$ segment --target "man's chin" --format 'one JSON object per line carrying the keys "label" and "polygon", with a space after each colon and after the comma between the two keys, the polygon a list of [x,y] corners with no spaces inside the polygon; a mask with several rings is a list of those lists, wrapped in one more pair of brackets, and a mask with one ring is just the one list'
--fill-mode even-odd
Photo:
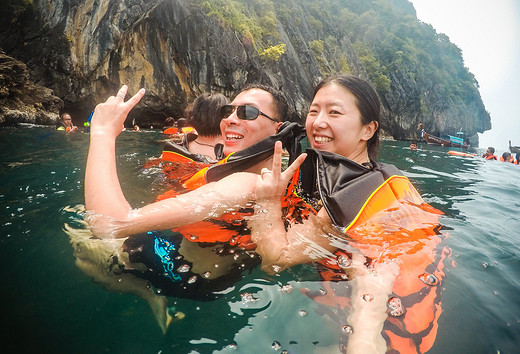
{"label": "man's chin", "polygon": [[240,141],[232,141],[231,143],[227,142],[225,142],[223,150],[223,153],[226,155],[239,151],[245,148],[246,147],[243,147],[242,141],[238,140]]}

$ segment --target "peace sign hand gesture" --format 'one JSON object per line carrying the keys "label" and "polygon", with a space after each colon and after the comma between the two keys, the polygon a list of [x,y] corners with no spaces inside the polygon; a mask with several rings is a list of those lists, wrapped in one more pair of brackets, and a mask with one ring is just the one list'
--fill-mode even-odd
{"label": "peace sign hand gesture", "polygon": [[275,144],[272,168],[272,171],[266,168],[261,169],[261,173],[257,178],[255,192],[257,203],[261,201],[280,201],[280,199],[285,193],[288,183],[308,155],[304,153],[297,157],[295,161],[284,171],[281,171],[282,161],[282,143],[278,140]]}
{"label": "peace sign hand gesture", "polygon": [[117,96],[110,96],[106,102],[97,105],[95,109],[91,124],[91,134],[109,134],[110,136],[117,137],[124,127],[124,122],[129,112],[141,99],[144,95],[145,91],[143,87],[133,96],[125,102],[123,102],[128,90],[128,85],[123,85],[116,95]]}

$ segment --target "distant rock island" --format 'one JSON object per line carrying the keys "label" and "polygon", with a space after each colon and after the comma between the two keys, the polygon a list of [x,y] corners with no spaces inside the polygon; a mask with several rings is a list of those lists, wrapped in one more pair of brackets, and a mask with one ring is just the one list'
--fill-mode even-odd
{"label": "distant rock island", "polygon": [[478,134],[491,129],[490,117],[483,104],[476,79],[465,67],[460,49],[444,35],[418,20],[412,4],[406,0],[353,0],[346,2],[334,0],[146,0],[88,2],[57,0],[6,0],[0,18],[1,78],[3,87],[0,93],[0,125],[28,122],[52,125],[61,110],[70,112],[76,124],[81,124],[98,103],[113,95],[122,84],[129,84],[131,94],[144,86],[148,92],[129,118],[140,125],[160,127],[166,116],[181,117],[187,104],[205,91],[220,92],[230,96],[247,82],[259,82],[276,86],[287,93],[293,106],[300,114],[289,119],[302,122],[315,84],[332,73],[349,73],[370,80],[377,89],[384,106],[382,128],[385,135],[398,140],[420,138],[419,123],[431,134],[451,134],[463,130],[473,146],[478,144]]}

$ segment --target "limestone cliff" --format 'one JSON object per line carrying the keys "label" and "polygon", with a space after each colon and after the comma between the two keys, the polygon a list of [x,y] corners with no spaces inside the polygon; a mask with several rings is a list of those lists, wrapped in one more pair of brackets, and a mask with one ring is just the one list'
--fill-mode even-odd
{"label": "limestone cliff", "polygon": [[32,123],[46,125],[55,123],[58,118],[58,113],[64,104],[59,97],[53,95],[51,89],[35,84],[29,79],[29,74],[25,64],[11,57],[0,51],[0,125],[11,125],[17,123]]}
{"label": "limestone cliff", "polygon": [[[10,55],[26,63],[35,82],[50,89],[64,101],[64,107],[80,123],[96,105],[115,93],[122,83],[129,84],[131,94],[144,86],[148,92],[129,118],[143,125],[160,125],[165,117],[171,115],[180,117],[186,104],[204,91],[217,91],[230,95],[247,82],[263,82],[279,87],[290,96],[292,105],[300,112],[304,112],[315,84],[329,73],[349,72],[371,80],[376,86],[384,104],[384,118],[382,125],[386,133],[398,139],[417,139],[417,126],[420,121],[432,132],[449,133],[462,129],[471,135],[490,129],[490,118],[483,105],[477,87],[464,88],[468,93],[464,99],[453,98],[453,94],[439,85],[418,65],[394,69],[389,64],[374,66],[362,46],[361,32],[341,31],[336,21],[325,21],[319,17],[327,5],[340,6],[338,2],[327,0],[322,9],[313,1],[256,0],[249,2],[238,0],[153,0],[38,0],[14,14],[15,25],[0,25],[0,46]],[[375,12],[369,6],[388,6],[396,16],[415,16],[413,8],[407,0],[371,0],[358,3],[357,12],[329,9],[331,17],[341,13],[347,24]],[[255,37],[251,28],[241,29],[236,21],[227,22],[231,16],[224,5],[235,6],[248,17],[255,16],[262,25],[262,34]],[[274,59],[263,53],[283,43],[283,53]],[[374,35],[370,27],[362,36]],[[385,60],[380,53],[376,55],[382,64]],[[393,52],[392,63],[398,63]],[[14,5],[20,1],[7,0]],[[266,11],[273,8],[275,15]]]}

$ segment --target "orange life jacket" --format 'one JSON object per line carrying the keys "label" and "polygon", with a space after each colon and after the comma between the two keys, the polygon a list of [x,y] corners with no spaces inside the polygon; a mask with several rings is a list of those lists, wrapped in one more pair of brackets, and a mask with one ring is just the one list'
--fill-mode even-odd
{"label": "orange life jacket", "polygon": [[[216,164],[209,166],[205,166],[188,178],[182,180],[182,187],[187,190],[193,190],[209,182],[216,181],[234,172],[243,171],[259,162],[264,160],[273,154],[275,141],[279,140],[283,142],[285,147],[292,151],[294,156],[299,153],[298,147],[290,145],[296,136],[304,136],[304,129],[296,123],[285,122],[280,128],[278,133],[263,140],[243,150],[230,154]],[[253,215],[253,208],[243,208],[238,211],[227,213],[220,217],[179,227],[172,230],[182,233],[190,241],[206,243],[223,242],[246,249],[253,249],[257,247],[251,240],[250,230],[247,226],[246,217]],[[300,208],[292,208],[292,212],[285,212],[287,226],[291,216]],[[163,194],[160,198],[176,196],[171,192],[169,195]],[[285,202],[286,210],[291,209],[290,202]]]}
{"label": "orange life jacket", "polygon": [[[338,166],[343,163],[350,169],[359,169],[359,174],[352,174],[354,181],[338,181],[330,180],[319,182],[318,190],[329,189],[327,193],[335,196],[335,200],[330,200],[323,194],[322,202],[333,222],[345,232],[349,239],[349,245],[358,249],[372,262],[381,262],[397,260],[400,265],[400,271],[393,284],[393,294],[401,301],[405,313],[396,317],[388,316],[383,329],[383,335],[390,347],[400,353],[422,353],[430,349],[435,341],[441,309],[440,294],[442,289],[439,285],[444,278],[444,260],[451,252],[441,244],[442,240],[439,230],[439,218],[443,213],[426,203],[406,177],[396,174],[396,170],[384,165],[380,167],[376,162],[372,172],[362,173],[362,167],[323,152],[315,153],[307,150],[308,155],[317,162]],[[350,256],[343,250],[337,250],[335,256],[323,260],[319,263],[320,275],[324,280],[333,281],[347,280],[339,260]],[[335,296],[328,294],[312,297],[317,301],[339,309],[349,306],[350,300],[339,293]],[[332,174],[324,167],[322,171],[318,168],[316,174],[319,179],[325,179]],[[352,205],[357,212],[353,213],[348,210],[336,210],[341,208],[350,209]],[[369,185],[367,192],[359,191]],[[339,184],[344,186],[337,189],[333,187]],[[377,182],[383,180],[378,186],[373,187]],[[344,170],[343,175],[350,173]],[[437,279],[433,284],[431,279]]]}
{"label": "orange life jacket", "polygon": [[173,134],[177,134],[178,129],[175,127],[170,127],[165,129],[164,128],[163,133],[166,134],[171,135]]}
{"label": "orange life jacket", "polygon": [[[310,150],[309,155],[299,172],[294,175],[282,203],[286,227],[293,222],[300,223],[311,214],[317,214],[317,209],[311,204],[311,199],[320,199],[334,224],[341,228],[351,240],[350,244],[358,249],[373,262],[381,262],[398,258],[401,265],[400,272],[394,283],[393,292],[401,301],[405,309],[404,315],[397,317],[389,316],[385,323],[383,335],[391,348],[400,352],[425,352],[433,346],[437,331],[437,322],[441,312],[440,293],[442,288],[438,285],[444,277],[444,261],[450,251],[440,246],[442,239],[438,232],[440,211],[425,203],[407,178],[399,175],[399,171],[392,166],[374,162],[374,168],[370,170],[343,158],[338,159],[338,155]],[[221,217],[175,229],[191,241],[204,242],[222,242],[248,249],[255,249],[243,218],[253,212],[246,209],[239,212],[226,214]],[[219,179],[242,165],[241,156],[250,156],[249,152],[242,155],[231,155],[217,166],[203,169],[182,183],[185,188],[195,188],[209,181]],[[346,279],[336,257],[323,259],[318,265],[323,280],[339,281]],[[349,305],[349,298],[327,295],[335,300],[333,306],[343,308]],[[304,194],[305,186],[317,187],[320,193],[319,198],[312,197],[312,193]],[[427,285],[423,280],[433,274],[438,280],[436,285]],[[335,173],[340,180],[329,180]],[[346,181],[340,181],[343,175],[349,176]],[[337,255],[344,255],[344,251],[338,250]],[[320,303],[321,296],[314,298]]]}
{"label": "orange life jacket", "polygon": [[163,133],[166,134],[170,135],[177,134],[184,134],[189,132],[193,132],[196,133],[196,130],[192,127],[187,126],[187,127],[178,128],[174,127],[170,127],[164,130]]}
{"label": "orange life jacket", "polygon": [[490,160],[497,160],[497,156],[493,155],[487,155],[489,156],[485,156],[485,159]]}
{"label": "orange life jacket", "polygon": [[[425,352],[433,346],[436,336],[441,308],[439,283],[444,279],[444,260],[450,253],[448,249],[441,246],[442,239],[439,233],[439,217],[443,213],[426,203],[406,177],[400,175],[394,166],[373,162],[374,168],[370,170],[334,154],[319,152],[311,149],[304,164],[291,180],[286,195],[282,200],[283,214],[286,228],[293,223],[301,223],[311,215],[317,213],[317,207],[312,203],[312,199],[320,199],[335,224],[342,229],[351,240],[349,244],[357,248],[374,263],[398,259],[400,264],[400,272],[394,283],[393,292],[400,300],[405,309],[404,314],[398,317],[389,316],[385,323],[383,335],[391,348],[400,352]],[[255,248],[250,239],[248,230],[241,220],[245,213],[235,213],[223,216],[225,223],[216,219],[177,229],[186,236],[198,242],[227,242],[251,249]],[[336,257],[323,259],[317,266],[324,281],[340,281],[346,279]],[[330,294],[313,297],[317,302],[343,308],[350,303],[349,298]],[[201,171],[187,182],[197,185],[206,183],[208,171]],[[243,234],[229,232],[229,224],[235,224],[248,232]],[[428,285],[423,281],[432,275],[438,280],[436,285]],[[315,187],[321,194],[316,198],[309,186]],[[341,176],[350,176],[351,180],[341,181]],[[223,171],[227,166],[209,168]],[[337,171],[339,180],[330,179]],[[338,250],[335,256],[344,255],[344,251]],[[318,179],[322,185],[317,186]],[[223,164],[230,163],[226,159]]]}
{"label": "orange life jacket", "polygon": [[513,156],[511,155],[508,161],[505,161],[505,160],[501,155],[500,160],[500,161],[504,162],[515,163]]}

